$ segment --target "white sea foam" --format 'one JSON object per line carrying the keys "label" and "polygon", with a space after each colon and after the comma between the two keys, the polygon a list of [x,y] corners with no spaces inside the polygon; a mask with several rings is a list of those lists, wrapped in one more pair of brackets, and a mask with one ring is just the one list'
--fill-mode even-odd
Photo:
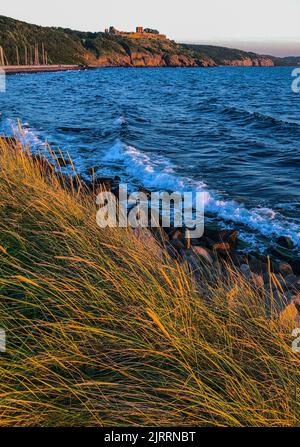
{"label": "white sea foam", "polygon": [[203,182],[196,182],[188,178],[178,177],[168,161],[163,159],[155,159],[133,147],[122,143],[121,141],[117,141],[105,155],[104,160],[109,162],[114,161],[122,162],[125,170],[128,175],[138,180],[146,187],[158,190],[185,191],[193,190],[206,192],[205,197],[206,197],[205,210],[214,213],[220,218],[228,222],[233,222],[244,225],[249,228],[258,232],[262,235],[268,238],[282,235],[289,236],[298,247],[300,247],[300,227],[296,223],[287,221],[283,216],[269,208],[255,208],[249,209],[233,200],[225,200],[219,197],[218,193],[210,190],[207,187]]}
{"label": "white sea foam", "polygon": [[[233,200],[226,200],[220,197],[218,193],[209,189],[205,183],[201,182],[196,182],[189,178],[185,178],[178,176],[171,165],[168,160],[158,156],[151,156],[144,153],[132,146],[127,145],[118,140],[106,153],[103,158],[103,162],[109,164],[116,162],[121,163],[125,172],[129,177],[138,181],[147,188],[158,190],[181,191],[200,191],[205,192],[205,211],[213,213],[226,222],[232,222],[243,225],[248,228],[255,231],[268,238],[284,235],[290,237],[296,245],[300,248],[300,227],[297,223],[289,221],[280,214],[269,208],[255,208],[249,209]],[[8,136],[15,136],[19,138],[23,144],[30,146],[34,149],[41,148],[45,144],[35,131],[25,124],[20,133],[17,124],[9,119],[4,119],[1,124],[1,132]],[[74,161],[80,163],[74,156]]]}
{"label": "white sea foam", "polygon": [[8,137],[13,137],[18,138],[22,145],[31,147],[33,149],[40,149],[45,146],[45,142],[38,136],[35,130],[31,129],[28,123],[22,123],[20,131],[18,124],[14,121],[9,118],[5,118],[1,123],[1,133]]}
{"label": "white sea foam", "polygon": [[146,187],[151,188],[171,190],[182,190],[185,186],[184,181],[176,176],[172,168],[169,163],[161,158],[157,158],[154,162],[147,154],[141,152],[134,147],[123,144],[119,139],[104,156],[104,161],[109,162],[118,161],[123,163],[127,175],[139,180]]}

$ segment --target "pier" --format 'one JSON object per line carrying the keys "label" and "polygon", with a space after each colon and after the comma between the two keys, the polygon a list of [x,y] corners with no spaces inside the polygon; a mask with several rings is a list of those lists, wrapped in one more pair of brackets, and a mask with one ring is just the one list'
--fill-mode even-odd
{"label": "pier", "polygon": [[48,72],[52,72],[76,70],[80,70],[89,68],[90,67],[85,67],[78,65],[0,65],[0,70],[4,71],[7,74],[30,73]]}

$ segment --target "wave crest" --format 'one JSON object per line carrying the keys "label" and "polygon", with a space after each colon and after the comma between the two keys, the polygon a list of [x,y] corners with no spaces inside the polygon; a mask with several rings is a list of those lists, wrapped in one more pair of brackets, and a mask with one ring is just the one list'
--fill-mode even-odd
{"label": "wave crest", "polygon": [[269,208],[255,208],[249,209],[233,200],[223,200],[216,191],[209,190],[206,184],[202,182],[196,182],[189,178],[179,177],[166,159],[153,160],[150,156],[140,151],[134,147],[125,144],[118,140],[105,155],[104,160],[108,162],[122,162],[127,175],[139,181],[142,185],[151,189],[159,190],[180,191],[197,191],[206,192],[206,198],[205,211],[215,214],[224,221],[243,225],[248,228],[255,231],[268,238],[275,236],[278,237],[283,235],[291,238],[296,246],[300,248],[300,228],[296,223],[290,222],[278,213]]}

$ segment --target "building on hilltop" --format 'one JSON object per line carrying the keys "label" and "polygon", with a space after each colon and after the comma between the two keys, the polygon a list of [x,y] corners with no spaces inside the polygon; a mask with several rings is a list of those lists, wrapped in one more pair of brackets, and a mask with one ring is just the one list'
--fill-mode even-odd
{"label": "building on hilltop", "polygon": [[144,32],[143,27],[139,26],[137,27],[136,28],[136,33],[138,33],[139,34]]}
{"label": "building on hilltop", "polygon": [[105,29],[105,33],[107,34],[114,35],[118,35],[123,37],[139,39],[140,38],[161,39],[167,39],[166,35],[160,34],[157,30],[153,30],[149,28],[144,29],[142,26],[137,26],[135,32],[126,32],[117,30],[114,26],[110,26],[109,28]]}

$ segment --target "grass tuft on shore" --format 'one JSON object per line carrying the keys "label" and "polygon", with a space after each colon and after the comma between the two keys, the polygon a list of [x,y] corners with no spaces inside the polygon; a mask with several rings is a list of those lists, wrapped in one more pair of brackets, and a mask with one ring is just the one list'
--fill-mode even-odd
{"label": "grass tuft on shore", "polygon": [[38,162],[16,142],[0,138],[0,325],[7,333],[7,353],[0,355],[0,426],[292,426],[299,425],[300,357],[291,350],[291,333],[295,326],[293,309],[285,311],[283,315],[273,296],[252,288],[237,271],[228,266],[227,272],[207,271],[200,263],[196,282],[189,265],[171,260],[147,232],[136,234],[130,229],[101,229],[97,226],[95,196],[84,187],[71,189],[63,186],[49,165]]}

